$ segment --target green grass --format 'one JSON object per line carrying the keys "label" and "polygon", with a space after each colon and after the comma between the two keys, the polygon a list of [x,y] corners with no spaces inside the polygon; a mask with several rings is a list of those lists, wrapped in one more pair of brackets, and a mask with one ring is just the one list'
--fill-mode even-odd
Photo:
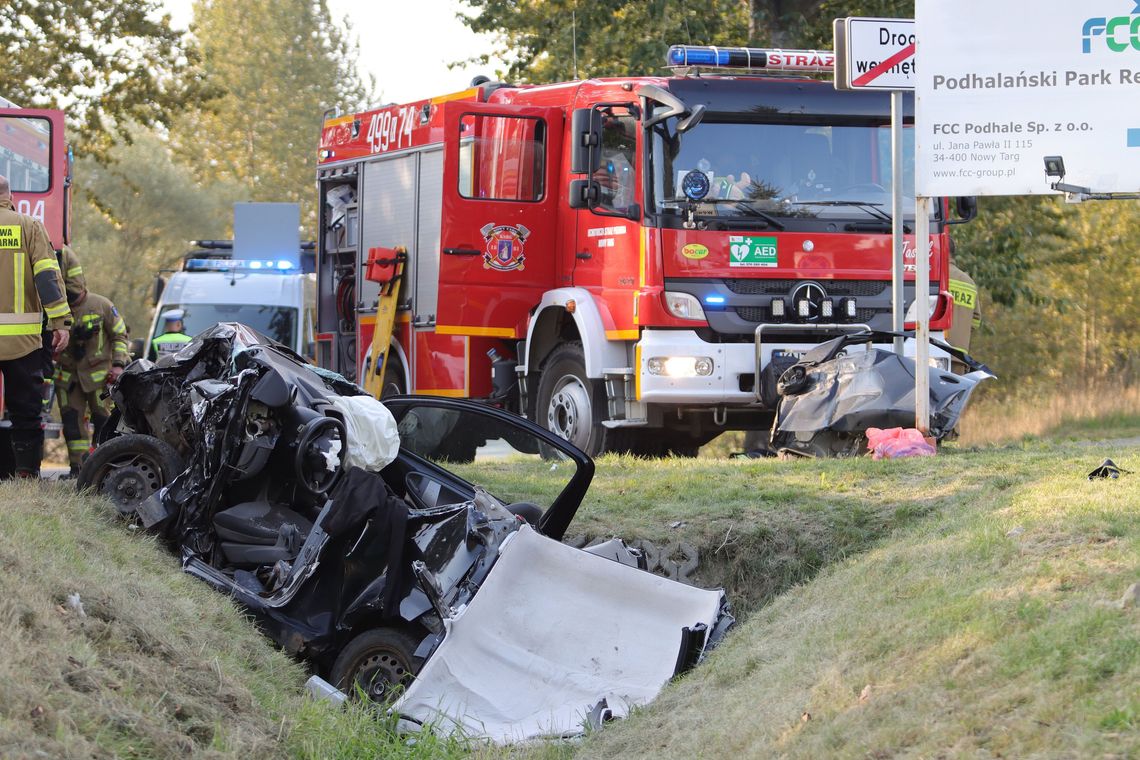
{"label": "green grass", "polygon": [[[669,686],[652,706],[594,736],[573,751],[573,758],[646,757],[1132,757],[1140,754],[1140,610],[1117,603],[1140,576],[1140,477],[1091,482],[1084,475],[1106,455],[1134,466],[1140,447],[1040,443],[1008,448],[958,452],[932,460],[906,462],[806,463],[786,471],[795,484],[841,479],[837,494],[886,517],[889,503],[918,506],[922,519],[905,519],[868,550],[827,565],[808,583],[793,587],[745,621],[705,665]],[[814,489],[813,499],[828,503],[824,489]]]}
{"label": "green grass", "polygon": [[[102,500],[77,496],[66,484],[0,483],[0,704],[0,758],[162,758],[169,757],[252,758],[442,758],[466,756],[468,748],[427,735],[412,743],[396,735],[390,721],[377,720],[373,710],[340,711],[302,696],[305,669],[271,647],[232,602],[181,572],[176,558],[150,538],[132,534],[109,514]],[[84,615],[66,603],[78,593]]]}
{"label": "green grass", "polygon": [[[1140,576],[1140,474],[1091,483],[1084,476],[1106,456],[1140,472],[1140,445],[1028,440],[1001,448],[945,447],[937,458],[893,461],[660,460],[602,457],[594,484],[570,532],[697,544],[702,556],[701,582],[726,586],[742,622],[706,664],[666,688],[658,702],[580,743],[497,749],[421,736],[411,743],[395,735],[391,722],[365,710],[335,711],[300,696],[306,672],[264,641],[230,602],[184,574],[166,550],[105,516],[102,501],[78,498],[64,486],[0,485],[0,757],[409,757],[786,757],[1128,756],[1140,753],[1140,611],[1114,604]],[[493,492],[508,492],[517,467],[480,467],[481,481]],[[78,591],[88,615],[82,619],[60,603]]]}

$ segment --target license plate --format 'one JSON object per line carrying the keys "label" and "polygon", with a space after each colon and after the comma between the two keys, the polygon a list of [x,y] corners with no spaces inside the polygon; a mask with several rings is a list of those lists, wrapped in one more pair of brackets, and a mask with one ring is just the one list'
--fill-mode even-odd
{"label": "license plate", "polygon": [[799,360],[805,355],[806,351],[798,350],[773,349],[771,356],[772,360],[788,358]]}

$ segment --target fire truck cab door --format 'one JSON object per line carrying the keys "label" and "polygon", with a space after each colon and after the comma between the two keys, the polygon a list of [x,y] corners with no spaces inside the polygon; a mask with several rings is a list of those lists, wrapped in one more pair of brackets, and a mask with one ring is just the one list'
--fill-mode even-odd
{"label": "fire truck cab door", "polygon": [[437,333],[523,338],[530,309],[538,302],[543,292],[555,286],[560,165],[563,115],[559,108],[452,101],[444,105],[444,172]]}

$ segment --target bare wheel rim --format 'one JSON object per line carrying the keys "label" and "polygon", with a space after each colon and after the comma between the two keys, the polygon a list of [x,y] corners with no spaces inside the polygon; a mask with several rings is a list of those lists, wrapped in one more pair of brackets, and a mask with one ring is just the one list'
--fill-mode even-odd
{"label": "bare wheel rim", "polygon": [[411,674],[395,652],[387,650],[375,651],[361,662],[355,681],[371,700],[384,701],[390,694],[393,687],[410,682]]}
{"label": "bare wheel rim", "polygon": [[582,449],[586,449],[593,423],[592,401],[588,390],[579,378],[573,375],[566,375],[558,380],[551,397],[547,411],[548,429]]}
{"label": "bare wheel rim", "polygon": [[121,506],[131,508],[144,501],[162,486],[161,469],[157,462],[142,454],[134,454],[121,457],[106,464],[98,480],[98,492],[106,496]]}

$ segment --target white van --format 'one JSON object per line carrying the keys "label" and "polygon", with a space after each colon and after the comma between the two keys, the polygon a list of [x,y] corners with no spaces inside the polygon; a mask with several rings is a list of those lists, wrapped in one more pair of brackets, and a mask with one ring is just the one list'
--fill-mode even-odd
{"label": "white van", "polygon": [[301,268],[286,260],[233,260],[231,241],[196,241],[196,248],[185,255],[181,271],[174,272],[164,284],[156,283],[156,310],[141,355],[154,360],[153,339],[164,332],[161,315],[172,309],[182,309],[185,335],[193,336],[220,322],[239,322],[311,359],[315,353],[314,315],[316,286],[311,243],[302,245]]}

